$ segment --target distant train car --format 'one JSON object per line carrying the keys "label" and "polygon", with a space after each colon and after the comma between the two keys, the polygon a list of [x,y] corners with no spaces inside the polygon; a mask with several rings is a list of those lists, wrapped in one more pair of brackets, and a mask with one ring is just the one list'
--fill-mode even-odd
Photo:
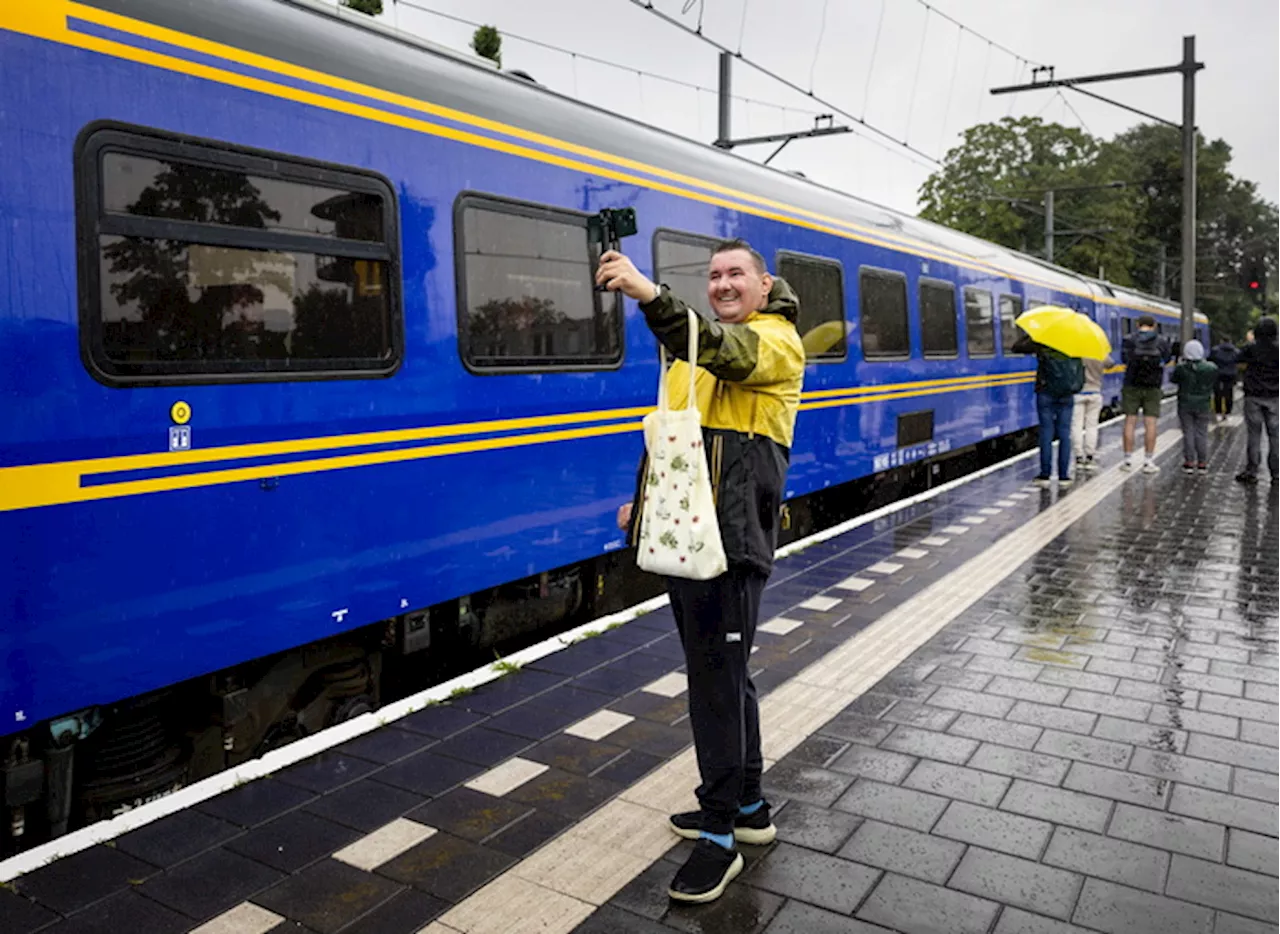
{"label": "distant train car", "polygon": [[387,667],[410,671],[455,643],[492,644],[582,608],[608,588],[595,569],[625,546],[612,515],[631,492],[641,416],[653,402],[657,349],[634,305],[594,291],[586,218],[603,207],[634,206],[642,229],[625,246],[643,269],[704,306],[704,269],[717,238],[745,236],[799,292],[809,364],[787,492],[791,502],[1027,431],[1035,424],[1032,362],[1009,352],[1017,314],[1038,303],[1066,304],[1094,317],[1117,344],[1142,312],[1174,326],[1178,309],[584,105],[477,62],[297,3],[256,0],[44,0],[0,6],[0,521],[0,770],[12,850],[120,810],[379,705]]}

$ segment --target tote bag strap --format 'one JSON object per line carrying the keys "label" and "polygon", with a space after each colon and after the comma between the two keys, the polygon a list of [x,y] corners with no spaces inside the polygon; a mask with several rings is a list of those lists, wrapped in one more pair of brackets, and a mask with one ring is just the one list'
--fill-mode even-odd
{"label": "tote bag strap", "polygon": [[[686,408],[694,408],[696,404],[696,376],[698,349],[698,333],[696,312],[689,308],[688,313],[688,339],[687,348],[689,367],[689,384]],[[669,401],[667,391],[667,377],[669,369],[665,346],[659,341],[660,368],[658,394],[658,411],[663,412],[669,411]]]}

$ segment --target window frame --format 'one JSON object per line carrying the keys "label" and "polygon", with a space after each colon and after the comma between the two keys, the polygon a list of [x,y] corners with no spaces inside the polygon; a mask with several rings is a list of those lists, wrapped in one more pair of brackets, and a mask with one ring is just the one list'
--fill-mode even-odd
{"label": "window frame", "polygon": [[[615,360],[576,363],[520,362],[507,365],[476,365],[470,357],[470,333],[466,286],[466,259],[463,214],[468,207],[481,205],[495,213],[505,213],[537,220],[548,220],[561,223],[571,220],[566,226],[580,226],[586,231],[590,213],[473,190],[464,190],[455,197],[453,208],[453,228],[456,338],[459,357],[467,372],[479,376],[491,376],[556,372],[593,372],[619,370],[624,364],[626,355],[624,310],[621,292],[613,292],[618,350]],[[599,314],[605,311],[603,296],[610,293],[596,291],[594,282],[597,260],[588,248],[592,295]]]}
{"label": "window frame", "polygon": [[715,246],[722,242],[720,238],[706,236],[681,230],[674,228],[660,227],[655,230],[651,239],[651,256],[655,283],[662,284],[662,271],[658,264],[658,245],[661,240],[694,247],[706,246],[710,254],[714,255]]}
{"label": "window frame", "polygon": [[1000,338],[1000,357],[1011,355],[1012,342],[1006,347],[1004,328],[1004,307],[1007,302],[1015,308],[1015,312],[1010,320],[1015,332],[1020,329],[1016,324],[1016,320],[1023,312],[1024,302],[1023,297],[1011,292],[1003,292],[996,295],[997,309],[997,316],[1001,326],[999,330]]}
{"label": "window frame", "polygon": [[[998,352],[998,345],[996,335],[997,307],[992,289],[976,286],[964,286],[962,298],[965,311],[964,318],[965,323],[966,355],[967,359],[994,359]],[[970,293],[986,296],[991,313],[989,321],[989,326],[991,333],[991,352],[975,352],[972,343],[972,331],[970,325],[967,303],[967,299]]]}
{"label": "window frame", "polygon": [[[74,149],[79,345],[83,365],[96,381],[113,388],[386,378],[397,372],[404,359],[404,326],[398,202],[391,181],[374,171],[115,121],[91,121],[79,132]],[[391,353],[385,361],[368,358],[334,358],[283,365],[271,360],[219,361],[216,368],[192,367],[199,361],[158,361],[121,365],[105,356],[102,308],[100,238],[104,236],[143,237],[178,240],[188,244],[256,250],[277,250],[385,263],[387,271],[387,335]],[[382,198],[382,242],[344,239],[325,235],[109,213],[104,210],[103,160],[111,152],[242,173],[275,180],[330,187],[337,192],[364,192]]]}
{"label": "window frame", "polygon": [[[924,360],[956,360],[960,358],[959,341],[960,336],[956,285],[954,281],[921,275],[917,281],[917,314],[921,338],[921,353]],[[923,297],[923,289],[926,285],[946,288],[951,296],[951,305],[954,328],[954,349],[946,353],[932,353],[925,349],[925,327]]]}
{"label": "window frame", "polygon": [[[782,276],[782,259],[803,264],[807,263],[814,266],[834,267],[839,275],[839,302],[840,316],[837,320],[845,327],[844,352],[838,355],[827,353],[811,357],[806,351],[806,365],[817,364],[833,364],[845,362],[849,359],[849,325],[845,273],[843,263],[835,258],[785,249],[775,251],[774,259],[776,275]],[[794,291],[796,286],[788,280]],[[803,298],[800,306],[803,310]]]}
{"label": "window frame", "polygon": [[[869,362],[887,362],[912,360],[909,298],[906,274],[900,271],[868,265],[859,265],[858,270],[858,319],[859,345],[863,360]],[[865,345],[866,327],[864,277],[898,280],[902,286],[904,329],[906,337],[906,347],[904,352],[868,354]]]}

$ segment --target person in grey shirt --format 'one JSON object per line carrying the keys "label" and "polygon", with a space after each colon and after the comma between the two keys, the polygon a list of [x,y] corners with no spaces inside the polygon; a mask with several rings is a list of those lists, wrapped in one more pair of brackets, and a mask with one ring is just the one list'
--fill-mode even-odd
{"label": "person in grey shirt", "polygon": [[1071,437],[1073,446],[1077,452],[1076,463],[1078,469],[1087,472],[1097,470],[1094,458],[1096,453],[1102,400],[1102,382],[1105,371],[1112,361],[1083,358],[1085,375],[1084,384],[1080,392],[1076,394],[1072,415]]}

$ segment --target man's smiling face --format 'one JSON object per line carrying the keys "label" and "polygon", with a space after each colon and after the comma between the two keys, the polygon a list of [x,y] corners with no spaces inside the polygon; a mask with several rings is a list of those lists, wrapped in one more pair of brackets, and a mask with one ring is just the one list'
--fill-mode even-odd
{"label": "man's smiling face", "polygon": [[753,312],[763,309],[766,305],[772,284],[772,276],[758,268],[752,255],[747,250],[735,249],[713,254],[709,268],[708,295],[711,307],[720,321],[727,324],[741,323]]}

